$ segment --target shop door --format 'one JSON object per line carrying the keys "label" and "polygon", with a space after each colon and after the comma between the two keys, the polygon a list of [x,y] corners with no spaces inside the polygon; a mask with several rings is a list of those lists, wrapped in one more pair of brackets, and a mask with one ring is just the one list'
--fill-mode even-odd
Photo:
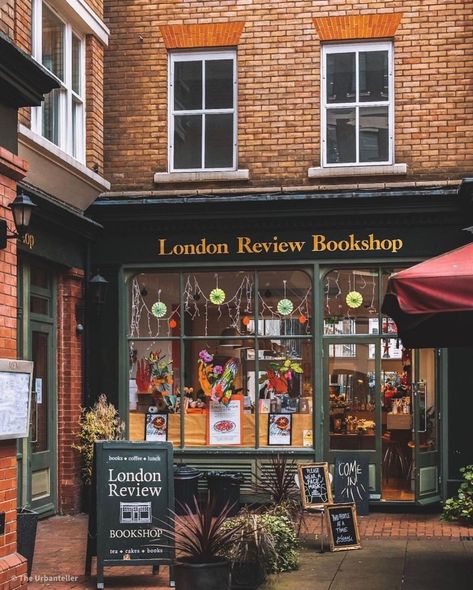
{"label": "shop door", "polygon": [[34,363],[30,444],[31,448],[31,465],[30,498],[31,506],[43,516],[55,514],[56,496],[55,443],[56,423],[56,413],[54,389],[54,373],[52,368],[53,352],[53,328],[50,324],[31,321],[30,326],[31,359]]}
{"label": "shop door", "polygon": [[325,454],[330,464],[334,464],[337,457],[348,454],[366,457],[369,465],[369,492],[372,499],[380,499],[381,424],[381,397],[375,393],[379,391],[379,347],[375,340],[337,339],[326,342],[324,347],[326,404],[328,408],[325,431]]}
{"label": "shop door", "polygon": [[440,500],[439,456],[439,423],[438,390],[437,383],[440,383],[438,372],[438,351],[434,349],[423,349],[416,351],[415,373],[416,379],[413,385],[414,413],[414,422],[415,426],[413,440],[414,447],[412,472],[411,477],[415,486],[417,503],[427,504],[436,502]]}

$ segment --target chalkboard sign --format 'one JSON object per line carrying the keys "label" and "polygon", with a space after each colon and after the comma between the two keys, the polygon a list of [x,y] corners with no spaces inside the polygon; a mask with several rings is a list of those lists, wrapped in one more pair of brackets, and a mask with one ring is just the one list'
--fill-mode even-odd
{"label": "chalkboard sign", "polygon": [[335,502],[355,502],[357,509],[359,515],[369,515],[369,467],[368,458],[351,454],[338,455],[335,460],[334,479],[334,488]]}
{"label": "chalkboard sign", "polygon": [[7,439],[24,438],[28,436],[29,432],[31,389],[33,366],[33,362],[29,361],[6,359],[0,359],[0,439]]}
{"label": "chalkboard sign", "polygon": [[[173,461],[172,444],[167,442],[102,441],[95,444],[93,504],[89,518],[89,542],[87,550],[86,575],[91,573],[91,557],[97,555],[97,588],[104,588],[104,566],[140,566],[148,564],[156,569],[161,564],[172,564],[174,557],[174,549],[172,541],[164,537],[162,527],[172,530],[172,522],[170,510],[174,510]],[[173,568],[170,568],[170,585],[173,585]]]}
{"label": "chalkboard sign", "polygon": [[310,464],[298,464],[298,475],[303,508],[321,508],[324,504],[333,502],[328,467],[328,463],[312,463]]}
{"label": "chalkboard sign", "polygon": [[325,515],[331,551],[339,551],[357,549],[361,548],[359,531],[357,519],[356,507],[354,503],[348,503],[344,504],[330,504],[325,506]]}

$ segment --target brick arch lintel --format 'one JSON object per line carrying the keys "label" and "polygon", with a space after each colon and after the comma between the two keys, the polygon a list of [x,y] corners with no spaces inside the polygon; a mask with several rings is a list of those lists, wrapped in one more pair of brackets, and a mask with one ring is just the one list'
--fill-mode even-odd
{"label": "brick arch lintel", "polygon": [[160,31],[163,37],[166,49],[185,49],[209,47],[217,47],[234,46],[238,45],[245,23],[240,21],[233,21],[231,22],[226,22],[198,24],[182,24],[160,25]]}
{"label": "brick arch lintel", "polygon": [[334,41],[359,39],[390,38],[394,36],[403,16],[403,12],[393,12],[391,13],[354,15],[319,17],[314,17],[313,22],[319,37],[321,41]]}

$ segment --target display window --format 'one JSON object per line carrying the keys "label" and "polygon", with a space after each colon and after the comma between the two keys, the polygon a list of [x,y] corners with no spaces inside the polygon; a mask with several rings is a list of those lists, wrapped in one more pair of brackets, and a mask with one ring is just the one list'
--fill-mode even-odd
{"label": "display window", "polygon": [[146,414],[168,412],[167,437],[175,446],[190,447],[220,446],[257,448],[282,446],[309,448],[314,447],[313,424],[314,401],[313,344],[311,339],[312,311],[312,278],[306,270],[274,271],[212,271],[161,273],[138,273],[129,282],[129,324],[128,328],[130,439],[141,440],[145,431]]}

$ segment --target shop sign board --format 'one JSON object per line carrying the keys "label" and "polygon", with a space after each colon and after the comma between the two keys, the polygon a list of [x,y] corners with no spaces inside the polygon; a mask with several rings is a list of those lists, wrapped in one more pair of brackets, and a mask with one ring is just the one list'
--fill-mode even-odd
{"label": "shop sign board", "polygon": [[335,459],[334,480],[334,490],[335,502],[355,502],[358,514],[369,515],[369,463],[367,457],[351,454],[338,455]]}
{"label": "shop sign board", "polygon": [[11,439],[24,438],[28,436],[29,431],[31,404],[31,394],[33,365],[32,361],[5,359],[0,359],[0,439]]}
{"label": "shop sign board", "polygon": [[325,515],[329,539],[330,551],[340,551],[357,549],[361,549],[360,538],[357,517],[356,507],[354,503],[347,503],[343,504],[330,504],[325,506]]}
{"label": "shop sign board", "polygon": [[299,484],[300,488],[302,504],[304,509],[311,508],[323,508],[325,504],[333,501],[329,474],[328,463],[298,464],[298,471]]}
{"label": "shop sign board", "polygon": [[[149,565],[156,569],[161,564],[171,565],[174,557],[174,547],[172,541],[163,535],[163,529],[172,530],[171,512],[174,508],[173,452],[171,442],[99,441],[95,446],[93,489],[93,501],[89,518],[89,528],[86,569],[86,575],[91,573],[91,560],[93,555],[97,555],[97,588],[104,588],[104,566],[136,566]],[[173,582],[173,569],[170,567],[170,581]]]}

